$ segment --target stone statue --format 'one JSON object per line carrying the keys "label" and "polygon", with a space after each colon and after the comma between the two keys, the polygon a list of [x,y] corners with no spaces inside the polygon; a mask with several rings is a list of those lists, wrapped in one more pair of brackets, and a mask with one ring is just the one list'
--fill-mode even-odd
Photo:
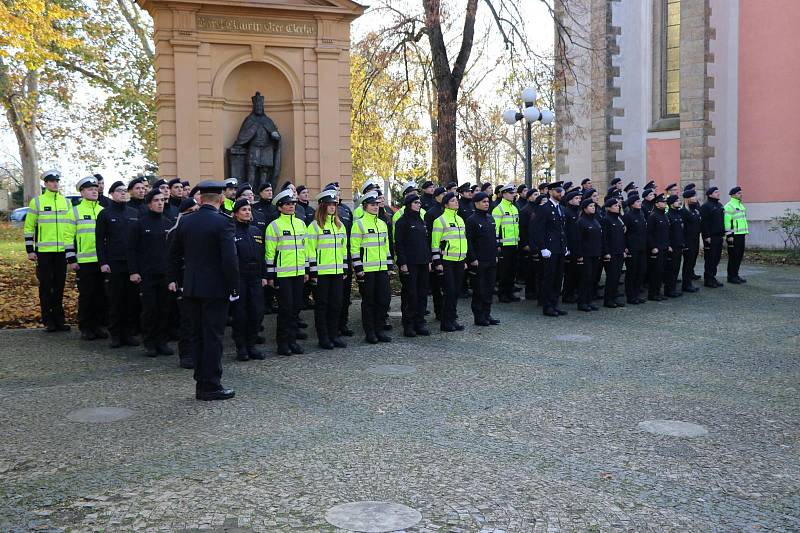
{"label": "stone statue", "polygon": [[230,160],[230,169],[229,176],[249,182],[256,191],[262,183],[269,181],[275,189],[281,166],[281,137],[274,122],[264,114],[264,98],[259,91],[252,97],[253,111],[244,121],[241,127],[236,140],[229,152]]}

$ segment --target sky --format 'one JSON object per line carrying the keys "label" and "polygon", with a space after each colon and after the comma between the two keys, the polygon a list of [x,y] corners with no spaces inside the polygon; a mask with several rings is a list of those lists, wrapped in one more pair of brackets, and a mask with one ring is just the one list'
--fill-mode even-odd
{"label": "sky", "polygon": [[[106,157],[100,165],[89,168],[85,162],[70,156],[69,149],[53,158],[42,158],[41,169],[58,168],[63,172],[62,187],[65,192],[72,193],[76,182],[84,176],[97,172],[104,175],[107,183],[120,179],[127,180],[144,167],[144,158],[126,160],[122,167],[110,157]],[[531,47],[538,51],[544,52],[551,47],[553,40],[553,25],[546,8],[540,0],[519,0],[523,15],[530,24],[526,27]],[[374,8],[370,8],[363,16],[354,22],[352,35],[355,40],[372,30],[380,30],[385,24],[385,14]],[[0,161],[4,162],[11,158],[18,160],[17,144],[13,134],[3,117],[0,121]],[[494,28],[489,35],[490,42],[486,53],[481,60],[489,64],[494,62],[499,54],[506,54],[500,34]],[[106,146],[101,148],[103,152],[120,152],[131,143],[130,135],[123,132],[107,140]],[[485,34],[481,30],[494,23],[486,3],[481,0],[478,4],[478,19],[476,27],[476,38]],[[102,92],[85,84],[80,84],[74,98],[79,102],[103,98]],[[479,89],[477,93],[485,98],[497,98],[494,89],[494,82],[504,73],[498,72],[495,76],[488,77]],[[421,0],[394,0],[394,5],[401,9],[407,9],[410,13],[421,9]],[[454,16],[467,0],[449,0],[448,5]],[[466,161],[459,161],[459,172],[460,176],[468,176]],[[516,102],[509,102],[504,107],[513,107]],[[371,5],[378,7],[379,3],[375,0]],[[494,0],[497,5],[503,0]],[[458,19],[463,20],[463,15]]]}

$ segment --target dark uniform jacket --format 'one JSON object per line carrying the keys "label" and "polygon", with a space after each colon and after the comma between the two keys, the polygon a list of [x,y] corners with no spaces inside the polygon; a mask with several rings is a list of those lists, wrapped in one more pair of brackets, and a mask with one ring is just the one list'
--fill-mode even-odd
{"label": "dark uniform jacket", "polygon": [[126,244],[129,232],[129,226],[138,219],[139,215],[138,211],[128,206],[127,202],[121,203],[111,201],[108,207],[99,212],[96,222],[96,246],[99,265],[110,265],[113,273],[115,268],[125,271],[127,267],[127,251]]}
{"label": "dark uniform jacket", "polygon": [[656,248],[661,252],[666,252],[669,245],[669,222],[665,213],[655,208],[648,219],[647,228],[647,247],[649,251]]}
{"label": "dark uniform jacket", "polygon": [[174,207],[176,212],[179,212],[180,205],[182,202],[183,198],[175,198],[177,197],[170,196],[166,205]]}
{"label": "dark uniform jacket", "polygon": [[683,218],[680,213],[680,210],[670,209],[668,213],[669,229],[669,246],[671,246],[674,251],[682,251],[684,247],[685,242],[683,222]]}
{"label": "dark uniform jacket", "polygon": [[683,221],[684,239],[687,247],[697,247],[699,244],[699,239],[701,223],[701,214],[697,204],[687,204],[679,210]]}
{"label": "dark uniform jacket", "polygon": [[174,223],[161,214],[148,210],[148,212],[131,224],[127,245],[128,272],[132,274],[137,273],[144,277],[148,275],[162,275],[167,273],[168,257],[167,234]]}
{"label": "dark uniform jacket", "polygon": [[470,263],[476,260],[481,264],[488,264],[493,265],[496,263],[500,244],[497,236],[495,219],[489,211],[483,211],[476,209],[474,213],[465,221],[465,231],[467,242],[467,262]]}
{"label": "dark uniform jacket", "polygon": [[104,208],[107,208],[112,202],[112,200],[108,197],[101,193],[98,197],[98,204]]}
{"label": "dark uniform jacket", "polygon": [[339,217],[346,229],[349,238],[353,223],[353,218],[354,218],[352,209],[347,205],[341,202],[340,201],[337,207],[337,212]]}
{"label": "dark uniform jacket", "polygon": [[262,237],[265,235],[266,229],[269,223],[267,220],[266,216],[263,212],[257,211],[253,209],[251,212],[252,216],[252,220],[250,224],[259,231]]}
{"label": "dark uniform jacket", "polygon": [[314,220],[315,213],[315,209],[311,207],[309,203],[304,203],[298,201],[296,205],[295,214],[296,217],[302,219],[306,226],[311,224]]}
{"label": "dark uniform jacket", "polygon": [[444,207],[439,203],[435,203],[430,209],[426,210],[426,213],[424,219],[428,233],[431,234],[434,222],[438,218],[444,213]]}
{"label": "dark uniform jacket", "polygon": [[238,259],[240,276],[245,277],[256,277],[260,279],[267,279],[267,273],[264,240],[265,233],[253,224],[235,221],[234,240]]}
{"label": "dark uniform jacket", "polygon": [[437,204],[435,197],[431,194],[423,193],[420,199],[421,200],[422,208],[427,212]]}
{"label": "dark uniform jacket", "polygon": [[199,210],[182,220],[175,230],[175,237],[170,253],[170,266],[169,275],[170,281],[177,281],[183,257],[185,264],[183,291],[185,297],[198,298],[225,298],[238,292],[239,267],[234,240],[234,226],[227,217],[221,214],[211,205],[201,205]]}
{"label": "dark uniform jacket", "polygon": [[637,209],[631,208],[626,211],[622,218],[626,228],[625,236],[626,246],[629,252],[638,252],[646,250],[647,246],[647,222],[642,209]]}
{"label": "dark uniform jacket", "polygon": [[644,214],[646,221],[649,221],[650,214],[652,213],[655,207],[654,202],[646,200],[642,200],[642,205],[641,209]]}
{"label": "dark uniform jacket", "polygon": [[567,249],[564,208],[559,205],[555,205],[549,200],[538,208],[530,229],[531,249],[533,251],[539,252],[544,249],[548,249],[553,254],[557,255],[565,253]]}
{"label": "dark uniform jacket", "polygon": [[252,205],[252,211],[260,213],[263,217],[266,224],[267,225],[277,218],[279,214],[275,205],[262,199]]}
{"label": "dark uniform jacket", "polygon": [[134,199],[136,198],[131,198],[128,203],[128,206],[136,210],[139,215],[143,214],[149,210],[144,200]]}
{"label": "dark uniform jacket", "polygon": [[474,202],[470,199],[463,198],[459,198],[459,207],[457,212],[460,217],[465,221],[475,212]]}
{"label": "dark uniform jacket", "polygon": [[[532,202],[527,201],[518,212],[519,216],[519,240],[520,246],[530,246],[530,240],[529,236],[531,221],[532,218],[536,209],[536,205]],[[538,254],[538,249],[534,251]]]}
{"label": "dark uniform jacket", "polygon": [[578,217],[576,224],[576,249],[571,252],[573,256],[581,258],[586,257],[600,257],[602,250],[602,229],[600,223],[594,215],[588,215],[584,213]]}
{"label": "dark uniform jacket", "polygon": [[565,229],[568,249],[571,251],[571,255],[575,255],[572,252],[577,246],[577,222],[579,215],[579,208],[568,204],[562,207],[565,217]]}
{"label": "dark uniform jacket", "polygon": [[419,213],[407,208],[395,224],[394,235],[395,240],[394,249],[396,256],[396,264],[401,265],[419,265],[431,263],[431,239],[424,222]]}
{"label": "dark uniform jacket", "polygon": [[601,221],[601,225],[603,232],[603,255],[623,255],[626,247],[625,240],[625,225],[620,215],[609,211]]}
{"label": "dark uniform jacket", "polygon": [[166,203],[164,208],[163,215],[168,219],[174,224],[175,220],[176,220],[179,213],[178,208],[174,206],[169,203]]}
{"label": "dark uniform jacket", "polygon": [[703,238],[719,237],[724,235],[724,208],[718,199],[709,198],[700,208],[701,220],[701,231]]}

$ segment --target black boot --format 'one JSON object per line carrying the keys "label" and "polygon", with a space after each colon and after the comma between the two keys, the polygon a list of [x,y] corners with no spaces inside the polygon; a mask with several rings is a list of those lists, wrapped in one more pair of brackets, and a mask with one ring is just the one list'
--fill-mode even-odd
{"label": "black boot", "polygon": [[237,346],[236,351],[236,360],[239,361],[248,361],[250,358],[248,353],[246,347],[242,346]]}
{"label": "black boot", "polygon": [[247,352],[250,359],[257,360],[261,360],[265,359],[264,354],[254,345],[252,346],[247,346]]}

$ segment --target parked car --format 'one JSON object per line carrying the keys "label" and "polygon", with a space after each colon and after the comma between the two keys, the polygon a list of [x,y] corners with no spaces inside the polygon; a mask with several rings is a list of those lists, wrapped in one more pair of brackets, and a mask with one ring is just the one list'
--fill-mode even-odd
{"label": "parked car", "polygon": [[13,210],[10,214],[8,219],[12,222],[23,222],[29,210],[29,207],[23,207]]}

